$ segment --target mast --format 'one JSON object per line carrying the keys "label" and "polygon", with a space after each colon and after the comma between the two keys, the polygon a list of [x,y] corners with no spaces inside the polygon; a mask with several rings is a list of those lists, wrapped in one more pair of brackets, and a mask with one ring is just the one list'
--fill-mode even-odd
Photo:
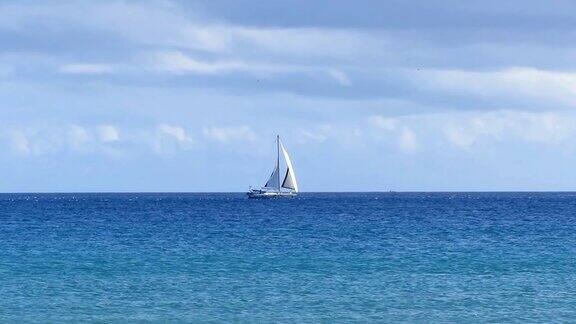
{"label": "mast", "polygon": [[279,135],[277,135],[277,163],[276,167],[278,171],[277,173],[278,185],[278,191],[280,194],[281,188],[280,177],[279,166],[280,148],[280,142]]}

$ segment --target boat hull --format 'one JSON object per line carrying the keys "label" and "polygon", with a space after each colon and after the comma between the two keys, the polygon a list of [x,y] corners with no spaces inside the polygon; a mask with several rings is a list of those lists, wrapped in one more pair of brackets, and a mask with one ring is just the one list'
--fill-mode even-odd
{"label": "boat hull", "polygon": [[294,198],[298,195],[297,194],[293,192],[279,192],[267,191],[269,192],[263,191],[251,191],[247,193],[248,198],[253,199],[267,199],[288,198]]}

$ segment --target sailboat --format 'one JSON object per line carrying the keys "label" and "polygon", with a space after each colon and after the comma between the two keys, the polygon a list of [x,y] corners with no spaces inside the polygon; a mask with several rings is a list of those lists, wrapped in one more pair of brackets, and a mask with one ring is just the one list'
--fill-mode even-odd
{"label": "sailboat", "polygon": [[[268,180],[261,189],[250,189],[247,194],[249,198],[283,198],[285,197],[292,198],[296,196],[298,192],[298,186],[292,163],[288,153],[281,141],[279,136],[276,137],[277,155],[276,164],[274,169]],[[280,181],[281,177],[280,162],[280,151],[282,151],[282,155],[286,164],[286,171],[282,181]]]}

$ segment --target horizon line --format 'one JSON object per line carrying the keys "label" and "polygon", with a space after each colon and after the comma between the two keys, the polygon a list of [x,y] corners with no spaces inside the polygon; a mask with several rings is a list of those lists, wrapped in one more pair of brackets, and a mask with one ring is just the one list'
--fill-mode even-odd
{"label": "horizon line", "polygon": [[[576,193],[576,190],[427,190],[420,191],[416,190],[400,190],[380,191],[376,190],[364,191],[310,191],[298,192],[298,194],[334,193],[338,194],[339,193]],[[0,195],[7,194],[245,194],[247,191],[15,191],[11,192],[0,192]]]}

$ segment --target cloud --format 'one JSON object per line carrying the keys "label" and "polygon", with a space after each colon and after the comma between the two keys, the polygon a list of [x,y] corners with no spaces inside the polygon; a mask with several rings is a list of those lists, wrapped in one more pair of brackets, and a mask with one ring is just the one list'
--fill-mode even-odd
{"label": "cloud", "polygon": [[445,136],[448,141],[449,142],[454,145],[463,148],[468,148],[474,144],[477,140],[478,134],[461,129],[463,128],[451,127],[447,127],[444,131]]}
{"label": "cloud", "polygon": [[[369,118],[368,123],[379,130],[385,130],[384,134],[377,133],[376,141],[390,143],[391,138],[397,139],[398,146],[403,152],[410,153],[416,152],[422,146],[432,147],[436,144],[445,149],[447,143],[449,146],[470,151],[480,144],[489,145],[511,145],[516,146],[520,143],[530,143],[546,145],[550,147],[555,147],[570,143],[576,134],[576,114],[565,112],[526,112],[514,110],[501,110],[497,111],[481,112],[476,111],[422,114],[392,118],[376,115]],[[413,131],[418,129],[418,135]]]}
{"label": "cloud", "polygon": [[42,125],[30,123],[28,124],[17,124],[3,125],[7,130],[3,139],[7,140],[13,151],[21,155],[40,156],[67,152],[85,154],[101,154],[116,155],[120,152],[117,147],[110,146],[111,143],[120,141],[118,128],[110,125],[92,126],[88,126],[73,124],[56,124]]}
{"label": "cloud", "polygon": [[300,143],[310,143],[308,142],[317,143],[322,143],[326,141],[332,135],[333,127],[330,125],[325,124],[315,128],[310,127],[306,129],[300,130],[298,135],[298,139]]}
{"label": "cloud", "polygon": [[379,115],[373,115],[368,118],[368,123],[377,128],[385,131],[390,134],[393,134],[396,138],[396,145],[403,153],[415,153],[418,149],[418,141],[417,136],[413,130],[406,125],[411,125],[413,120],[412,118],[401,118],[403,119],[386,117]]}
{"label": "cloud", "polygon": [[97,127],[97,131],[99,140],[103,142],[116,142],[120,140],[120,137],[119,132],[117,128],[111,125],[102,125]]}
{"label": "cloud", "polygon": [[170,51],[154,52],[147,61],[157,71],[178,74],[183,74],[187,73],[203,75],[220,75],[238,72],[257,76],[261,77],[281,74],[288,76],[296,74],[301,75],[328,77],[332,80],[336,81],[339,85],[348,87],[352,85],[351,81],[345,73],[336,69],[313,66],[279,63],[269,63],[235,60],[218,60],[208,61],[195,58],[180,51]]}
{"label": "cloud", "polygon": [[192,138],[191,137],[182,126],[178,126],[166,124],[162,124],[158,126],[158,130],[161,136],[163,136],[171,138],[179,142],[183,142],[184,143],[188,142],[192,142]]}
{"label": "cloud", "polygon": [[418,147],[416,134],[410,129],[408,128],[403,128],[401,132],[400,133],[398,144],[401,150],[406,153],[412,153],[416,152]]}
{"label": "cloud", "polygon": [[488,97],[495,101],[505,99],[510,103],[516,101],[525,106],[525,98],[529,98],[533,101],[531,107],[542,107],[542,101],[547,103],[544,107],[551,107],[550,103],[563,106],[567,105],[571,107],[576,106],[576,73],[551,71],[526,67],[517,67],[494,71],[483,71],[447,70],[425,71],[419,78],[420,85],[444,92],[457,92],[471,96],[481,97],[485,103]]}
{"label": "cloud", "polygon": [[[576,104],[575,91],[576,78],[571,71],[573,46],[546,46],[547,39],[516,28],[514,32],[526,36],[517,43],[511,36],[506,43],[501,40],[509,25],[503,24],[489,30],[480,30],[468,25],[466,30],[430,29],[416,22],[414,29],[385,24],[379,28],[359,28],[345,24],[321,26],[295,24],[286,26],[243,24],[207,14],[197,7],[174,1],[127,2],[123,1],[67,2],[49,1],[40,5],[4,4],[0,5],[0,29],[11,33],[20,40],[12,45],[19,54],[14,58],[0,57],[0,70],[10,71],[6,77],[45,78],[47,72],[57,71],[59,80],[69,75],[71,82],[78,82],[74,75],[90,75],[106,82],[139,85],[143,82],[163,84],[173,75],[192,74],[194,78],[178,78],[178,82],[219,89],[225,92],[240,89],[267,93],[280,91],[302,95],[360,99],[379,98],[404,100],[431,110],[460,109],[555,109]],[[254,75],[270,77],[270,82],[245,82]],[[444,9],[436,9],[435,13],[445,17]],[[230,73],[237,73],[237,79],[230,78]],[[21,55],[29,55],[23,64]]]}
{"label": "cloud", "polygon": [[59,73],[70,74],[98,74],[113,73],[113,67],[109,65],[105,64],[70,64],[59,67]]}
{"label": "cloud", "polygon": [[224,143],[234,141],[246,141],[251,142],[255,141],[257,137],[253,130],[249,126],[229,127],[223,127],[211,126],[209,127],[204,127],[203,132],[204,136],[208,139]]}
{"label": "cloud", "polygon": [[498,111],[500,112],[480,113],[462,116],[456,121],[452,120],[447,122],[444,128],[444,134],[448,142],[456,146],[464,148],[469,148],[480,141],[485,140],[501,141],[520,140],[527,142],[550,144],[558,144],[568,140],[576,133],[576,127],[574,124],[575,116],[563,116],[556,113],[532,113],[512,111]]}
{"label": "cloud", "polygon": [[393,118],[387,118],[380,115],[375,115],[370,117],[369,118],[369,122],[373,125],[380,128],[390,131],[393,131],[397,129],[399,122],[397,119]]}
{"label": "cloud", "polygon": [[258,50],[281,57],[286,56],[304,58],[336,60],[343,60],[352,59],[367,53],[380,53],[385,49],[380,40],[370,32],[351,29],[310,27],[306,28],[250,28],[234,26],[228,26],[227,31],[235,41],[236,48],[245,48],[249,46]]}
{"label": "cloud", "polygon": [[10,134],[9,138],[12,149],[18,153],[23,155],[27,155],[30,154],[31,150],[29,141],[26,135],[21,131],[14,131]]}
{"label": "cloud", "polygon": [[156,60],[155,64],[157,69],[175,73],[182,73],[187,72],[205,74],[228,73],[228,72],[249,70],[248,66],[242,63],[229,61],[219,62],[206,62],[197,60],[178,51],[166,51],[168,52],[156,53]]}
{"label": "cloud", "polygon": [[157,126],[155,136],[151,138],[151,143],[153,151],[157,154],[171,156],[182,150],[188,150],[192,148],[194,143],[192,137],[182,126],[167,124],[161,124]]}
{"label": "cloud", "polygon": [[63,123],[47,124],[23,123],[25,124],[16,124],[4,125],[5,131],[0,139],[6,141],[13,152],[19,155],[42,156],[63,153],[78,154],[105,155],[117,157],[132,153],[144,152],[148,149],[155,153],[171,153],[192,148],[194,143],[193,136],[183,127],[171,124],[163,124],[153,127],[142,127],[129,129],[121,132],[119,128],[110,124],[92,125],[83,125]]}
{"label": "cloud", "polygon": [[77,150],[82,150],[87,148],[85,145],[92,140],[91,134],[84,128],[80,126],[76,125],[72,125],[69,129],[69,134],[68,138],[70,142],[72,147]]}
{"label": "cloud", "polygon": [[349,78],[344,72],[334,69],[329,69],[328,72],[329,75],[341,85],[344,86],[351,86],[352,84],[351,80]]}
{"label": "cloud", "polygon": [[[286,91],[305,83],[317,82],[320,76],[327,85],[351,87],[351,77],[340,67],[341,60],[350,60],[363,53],[375,53],[378,44],[376,35],[355,29],[253,27],[238,25],[223,21],[217,17],[201,16],[198,11],[185,11],[181,3],[169,1],[151,1],[136,3],[117,1],[66,3],[50,2],[34,6],[22,4],[5,4],[0,6],[0,20],[6,18],[0,27],[11,30],[21,37],[24,49],[22,53],[39,53],[42,59],[29,60],[18,72],[30,76],[29,70],[43,75],[48,71],[57,71],[60,78],[77,75],[92,75],[102,81],[141,84],[142,80],[149,82],[163,82],[167,79],[162,74],[193,74],[206,77],[220,76],[231,73],[277,77],[278,85],[257,85],[261,90],[280,86]],[[203,86],[220,88],[230,84],[230,80],[222,79],[218,82],[204,83]],[[83,59],[79,62],[70,62],[70,56]],[[251,87],[244,82],[236,87]],[[44,30],[41,35],[35,32],[40,29]],[[91,12],[87,18],[85,12]],[[21,64],[16,61],[9,64]]]}
{"label": "cloud", "polygon": [[[309,56],[345,56],[365,52],[373,47],[375,37],[367,33],[350,30],[314,28],[273,28],[250,27],[223,22],[219,17],[202,16],[198,11],[184,11],[177,2],[167,1],[149,1],[138,3],[114,1],[68,3],[50,2],[33,5],[17,4],[5,4],[1,6],[2,18],[0,28],[16,31],[25,31],[40,21],[45,26],[60,26],[65,25],[80,26],[86,30],[120,36],[137,44],[158,46],[168,48],[180,48],[218,53],[245,52],[256,50],[270,54]],[[58,30],[44,28],[48,36],[56,35]],[[88,16],[84,12],[91,12]]]}

